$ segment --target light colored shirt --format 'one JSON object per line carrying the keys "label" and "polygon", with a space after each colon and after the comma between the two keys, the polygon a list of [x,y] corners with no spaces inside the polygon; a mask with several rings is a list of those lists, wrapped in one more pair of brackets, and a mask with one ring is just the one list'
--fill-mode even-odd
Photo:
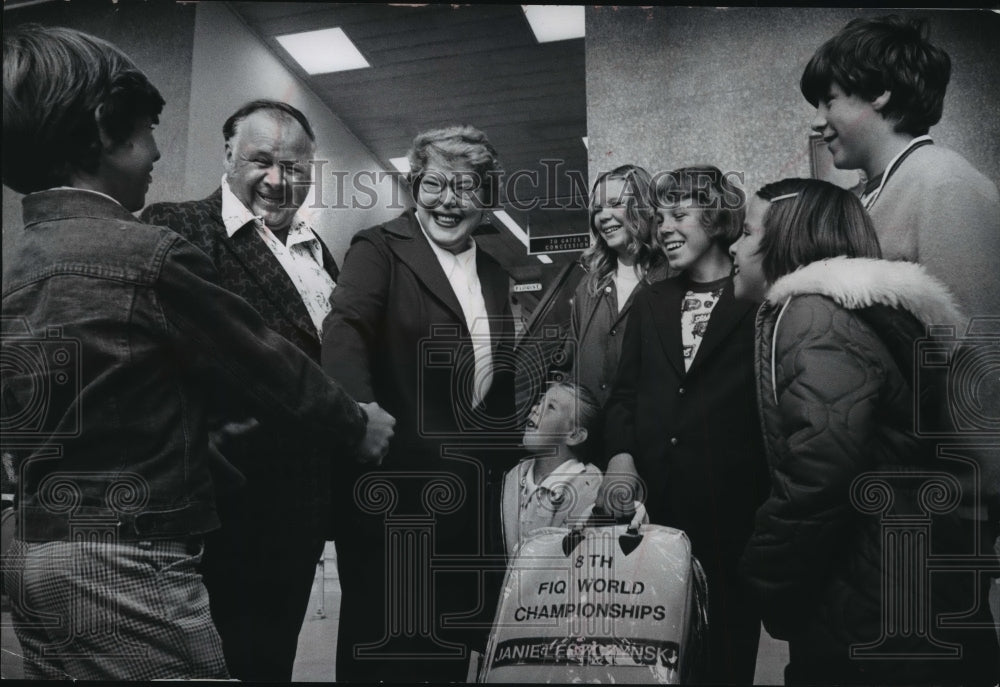
{"label": "light colored shirt", "polygon": [[638,284],[639,279],[633,266],[625,265],[619,263],[613,278],[617,291],[617,302],[619,313],[622,311],[630,296]]}
{"label": "light colored shirt", "polygon": [[262,217],[256,216],[234,195],[225,176],[222,180],[222,217],[229,238],[250,224],[281,265],[298,292],[319,336],[322,337],[322,324],[331,307],[330,298],[336,284],[324,267],[322,248],[319,240],[306,220],[297,213],[293,216],[285,244],[281,242],[264,223]]}
{"label": "light colored shirt", "polygon": [[463,252],[455,254],[438,246],[428,235],[421,223],[421,228],[453,290],[458,300],[471,337],[475,361],[475,374],[473,384],[473,407],[478,406],[483,400],[491,387],[493,378],[492,343],[488,315],[476,264],[476,243],[470,239],[471,247]]}
{"label": "light colored shirt", "polygon": [[[948,287],[968,317],[1000,317],[1000,290],[997,286],[997,267],[1000,263],[1000,193],[995,182],[974,167],[958,153],[936,144],[916,147],[920,141],[915,138],[892,167],[892,174],[883,173],[881,188],[865,199],[884,259],[917,262]],[[965,335],[965,327],[959,327],[956,336]]]}
{"label": "light colored shirt", "polygon": [[871,209],[900,160],[910,149],[925,142],[933,142],[929,135],[924,135],[913,138],[905,148],[895,155],[883,171],[881,175],[881,181],[872,192],[863,192],[860,199],[866,210],[871,211]]}
{"label": "light colored shirt", "polygon": [[508,556],[512,556],[519,545],[538,529],[548,527],[570,527],[583,525],[591,514],[603,476],[599,469],[590,464],[584,464],[575,458],[564,461],[539,483],[535,482],[534,471],[536,460],[533,458],[522,462],[510,470],[505,477],[502,498],[504,539]]}

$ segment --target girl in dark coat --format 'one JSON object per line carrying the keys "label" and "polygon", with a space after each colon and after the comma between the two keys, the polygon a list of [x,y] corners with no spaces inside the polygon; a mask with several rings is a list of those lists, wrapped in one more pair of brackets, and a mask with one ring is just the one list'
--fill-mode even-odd
{"label": "girl in dark coat", "polygon": [[617,373],[624,334],[635,296],[650,283],[665,278],[667,270],[666,259],[654,244],[655,210],[649,196],[651,177],[644,168],[627,164],[599,175],[591,190],[589,214],[592,243],[580,258],[581,269],[585,272],[572,297],[570,331],[562,360],[556,369],[568,371],[568,379],[588,390],[599,403],[601,414],[593,423],[588,444],[588,456],[598,466],[606,466],[607,456],[604,451],[604,423],[603,410],[610,396]]}
{"label": "girl in dark coat", "polygon": [[[749,683],[753,681],[760,626],[759,617],[737,576],[737,562],[752,529],[753,514],[766,495],[767,475],[754,396],[752,357],[754,304],[734,299],[728,246],[741,229],[743,196],[716,167],[685,168],[660,177],[655,190],[659,218],[658,241],[678,277],[652,284],[636,296],[625,336],[618,376],[607,411],[609,465],[605,485],[641,480],[650,522],[684,530],[706,572],[709,590],[709,683]],[[598,501],[618,515],[619,506]]]}
{"label": "girl in dark coat", "polygon": [[[736,262],[736,295],[765,300],[756,318],[756,361],[759,404],[771,473],[771,494],[759,512],[742,564],[760,602],[765,626],[773,636],[789,641],[790,657],[784,684],[994,684],[997,674],[997,648],[983,594],[989,577],[968,568],[984,568],[989,561],[968,562],[962,571],[928,571],[928,556],[975,554],[975,531],[956,516],[962,489],[953,474],[956,461],[934,455],[933,446],[914,432],[916,399],[923,414],[934,406],[935,398],[914,373],[914,353],[928,326],[954,324],[962,320],[947,290],[916,263],[883,261],[870,219],[852,194],[824,181],[791,179],[764,186],[749,203],[744,232],[731,250]],[[962,622],[941,623],[945,611]]]}
{"label": "girl in dark coat", "polygon": [[589,214],[593,242],[580,258],[586,274],[575,291],[571,313],[571,337],[576,346],[569,357],[572,362],[573,379],[590,391],[602,406],[607,402],[617,371],[623,337],[634,297],[647,283],[665,277],[665,258],[654,245],[653,235],[656,219],[654,208],[649,198],[651,178],[647,170],[633,165],[624,165],[599,175],[591,191]]}

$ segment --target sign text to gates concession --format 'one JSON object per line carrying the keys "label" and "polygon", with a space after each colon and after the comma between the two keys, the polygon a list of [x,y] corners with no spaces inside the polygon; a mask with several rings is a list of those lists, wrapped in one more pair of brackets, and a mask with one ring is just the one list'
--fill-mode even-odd
{"label": "sign text to gates concession", "polygon": [[535,254],[552,253],[584,250],[589,247],[591,239],[589,233],[580,234],[541,237],[531,237],[529,241],[529,254],[533,255]]}

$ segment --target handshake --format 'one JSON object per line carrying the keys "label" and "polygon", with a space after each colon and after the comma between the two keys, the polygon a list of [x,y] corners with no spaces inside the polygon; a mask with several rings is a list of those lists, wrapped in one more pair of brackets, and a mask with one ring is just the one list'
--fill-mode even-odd
{"label": "handshake", "polygon": [[[371,403],[359,403],[367,417],[365,433],[358,447],[357,461],[368,464],[380,465],[388,451],[391,440],[394,434],[395,418],[379,406],[375,401]],[[209,435],[210,445],[214,451],[223,455],[238,455],[254,442],[260,427],[257,419],[250,417],[244,420],[228,422],[219,428],[211,431]],[[235,472],[239,479],[243,479],[239,472]]]}
{"label": "handshake", "polygon": [[388,451],[390,443],[394,433],[395,418],[379,406],[377,402],[358,403],[368,417],[364,436],[358,448],[359,461],[369,464],[380,465]]}

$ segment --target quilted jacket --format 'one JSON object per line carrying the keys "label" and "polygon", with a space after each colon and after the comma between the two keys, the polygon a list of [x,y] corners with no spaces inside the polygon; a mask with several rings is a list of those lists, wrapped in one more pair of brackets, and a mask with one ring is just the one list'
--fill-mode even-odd
{"label": "quilted jacket", "polygon": [[[948,637],[966,646],[964,657],[972,661],[997,649],[988,633],[950,631],[937,626],[938,613],[975,608],[973,576],[962,573],[937,573],[928,577],[924,560],[928,554],[973,552],[976,534],[955,514],[961,489],[955,475],[959,463],[934,455],[934,445],[914,431],[915,411],[926,414],[935,404],[912,361],[928,325],[955,325],[963,321],[948,291],[916,264],[865,259],[837,258],[813,263],[776,281],[757,315],[755,351],[759,406],[771,477],[771,494],[756,515],[755,529],[740,565],[760,601],[764,625],[773,636],[789,641],[793,660],[816,665],[844,660],[876,682],[921,682],[927,679],[948,680],[964,675],[955,661],[879,660],[892,651],[904,656],[937,651],[933,640]],[[905,561],[893,541],[912,543]],[[915,403],[915,390],[925,392],[921,404]],[[851,651],[869,643],[851,660]]]}

